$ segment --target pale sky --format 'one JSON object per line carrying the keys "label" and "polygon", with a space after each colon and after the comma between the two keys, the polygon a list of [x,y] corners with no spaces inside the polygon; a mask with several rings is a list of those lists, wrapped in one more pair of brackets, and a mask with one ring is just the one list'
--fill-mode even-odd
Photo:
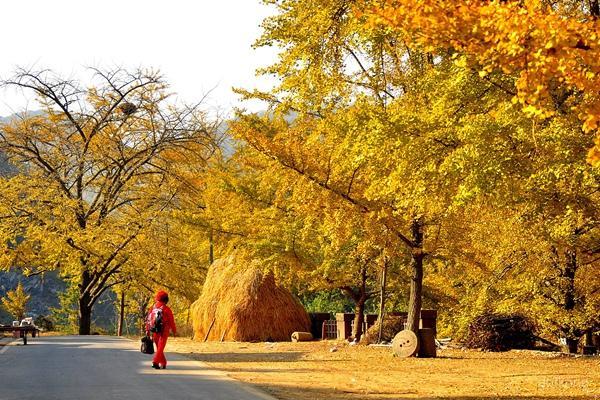
{"label": "pale sky", "polygon": [[[210,95],[210,105],[226,110],[241,104],[231,90],[231,86],[249,88],[268,88],[272,82],[265,78],[257,79],[254,74],[255,68],[273,63],[276,53],[273,49],[252,50],[251,45],[261,32],[259,25],[264,17],[273,13],[273,9],[263,5],[257,0],[45,0],[8,0],[0,2],[0,79],[11,76],[17,66],[52,69],[68,77],[80,76],[87,66],[102,67],[151,67],[159,69],[182,101],[193,102],[200,100],[203,94],[214,88]],[[22,110],[26,105],[31,109],[36,108],[15,91],[0,90],[0,117]]]}

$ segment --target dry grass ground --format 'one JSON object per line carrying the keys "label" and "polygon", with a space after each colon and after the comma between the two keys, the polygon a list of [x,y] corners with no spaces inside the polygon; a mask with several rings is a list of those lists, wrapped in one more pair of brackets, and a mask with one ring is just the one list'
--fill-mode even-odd
{"label": "dry grass ground", "polygon": [[[302,343],[200,343],[181,338],[171,338],[166,351],[185,354],[226,372],[232,377],[257,386],[283,400],[334,400],[433,399],[488,399],[493,398],[516,399],[600,399],[600,357],[576,358],[549,353],[514,351],[502,353],[488,353],[473,351],[441,350],[437,359],[399,359],[392,356],[389,349],[354,346],[329,341]],[[335,344],[338,351],[329,352]]]}

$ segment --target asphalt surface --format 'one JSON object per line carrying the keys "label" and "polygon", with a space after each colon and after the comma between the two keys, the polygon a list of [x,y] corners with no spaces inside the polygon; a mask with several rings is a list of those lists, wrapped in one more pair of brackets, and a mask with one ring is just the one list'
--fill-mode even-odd
{"label": "asphalt surface", "polygon": [[140,353],[138,342],[120,338],[101,336],[66,336],[42,337],[31,339],[25,347],[20,340],[0,348],[0,400],[77,400],[86,399],[93,400],[108,399],[147,400],[151,399],[168,400],[275,400],[274,398],[230,378],[222,372],[212,370],[202,363],[168,352],[168,343],[166,355],[169,363],[166,370],[155,370],[151,368],[151,356]]}

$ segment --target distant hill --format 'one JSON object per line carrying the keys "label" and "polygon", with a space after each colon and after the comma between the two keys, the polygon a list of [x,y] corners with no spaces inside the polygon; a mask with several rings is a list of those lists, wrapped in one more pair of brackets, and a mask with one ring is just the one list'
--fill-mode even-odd
{"label": "distant hill", "polygon": [[[28,310],[27,315],[32,317],[43,316],[49,316],[51,313],[51,309],[59,306],[59,294],[63,292],[67,286],[65,282],[59,277],[56,271],[48,272],[42,275],[38,275],[30,277],[25,277],[17,268],[7,272],[0,272],[0,298],[4,296],[7,292],[16,288],[19,282],[22,282],[25,292],[31,296],[28,306]],[[116,297],[112,291],[107,291],[98,301],[94,309],[92,319],[94,325],[102,328],[110,332],[114,331],[116,323],[116,313],[114,305]],[[10,324],[13,318],[0,308],[0,324]]]}
{"label": "distant hill", "polygon": [[[16,173],[16,168],[9,163],[6,157],[3,153],[0,152],[0,176],[4,176]],[[11,118],[9,117],[1,117],[0,115],[0,123],[7,121]]]}
{"label": "distant hill", "polygon": [[[51,272],[41,275],[25,278],[18,270],[12,270],[8,272],[0,272],[0,297],[4,296],[6,292],[15,289],[19,282],[22,282],[25,292],[32,296],[28,304],[28,315],[36,317],[40,315],[49,315],[50,308],[59,306],[58,294],[66,288],[66,284],[58,277],[56,272]],[[0,315],[0,323],[8,323],[13,319],[4,313],[4,315]]]}
{"label": "distant hill", "polygon": [[3,153],[0,152],[0,176],[5,176],[15,174],[17,171],[15,167],[9,163],[6,157]]}

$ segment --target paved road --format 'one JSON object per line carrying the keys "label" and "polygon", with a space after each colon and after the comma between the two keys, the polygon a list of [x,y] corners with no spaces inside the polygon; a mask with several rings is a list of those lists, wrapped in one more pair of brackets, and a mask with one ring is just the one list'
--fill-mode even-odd
{"label": "paved road", "polygon": [[114,337],[92,336],[77,336],[43,337],[31,339],[26,347],[22,345],[22,341],[14,342],[9,346],[0,347],[0,400],[92,400],[109,399],[146,400],[153,399],[186,400],[198,399],[207,400],[275,400],[269,396],[229,378],[225,374],[209,369],[205,364],[166,352],[169,363],[167,370],[155,370],[151,368],[151,356],[140,353],[137,342]]}

